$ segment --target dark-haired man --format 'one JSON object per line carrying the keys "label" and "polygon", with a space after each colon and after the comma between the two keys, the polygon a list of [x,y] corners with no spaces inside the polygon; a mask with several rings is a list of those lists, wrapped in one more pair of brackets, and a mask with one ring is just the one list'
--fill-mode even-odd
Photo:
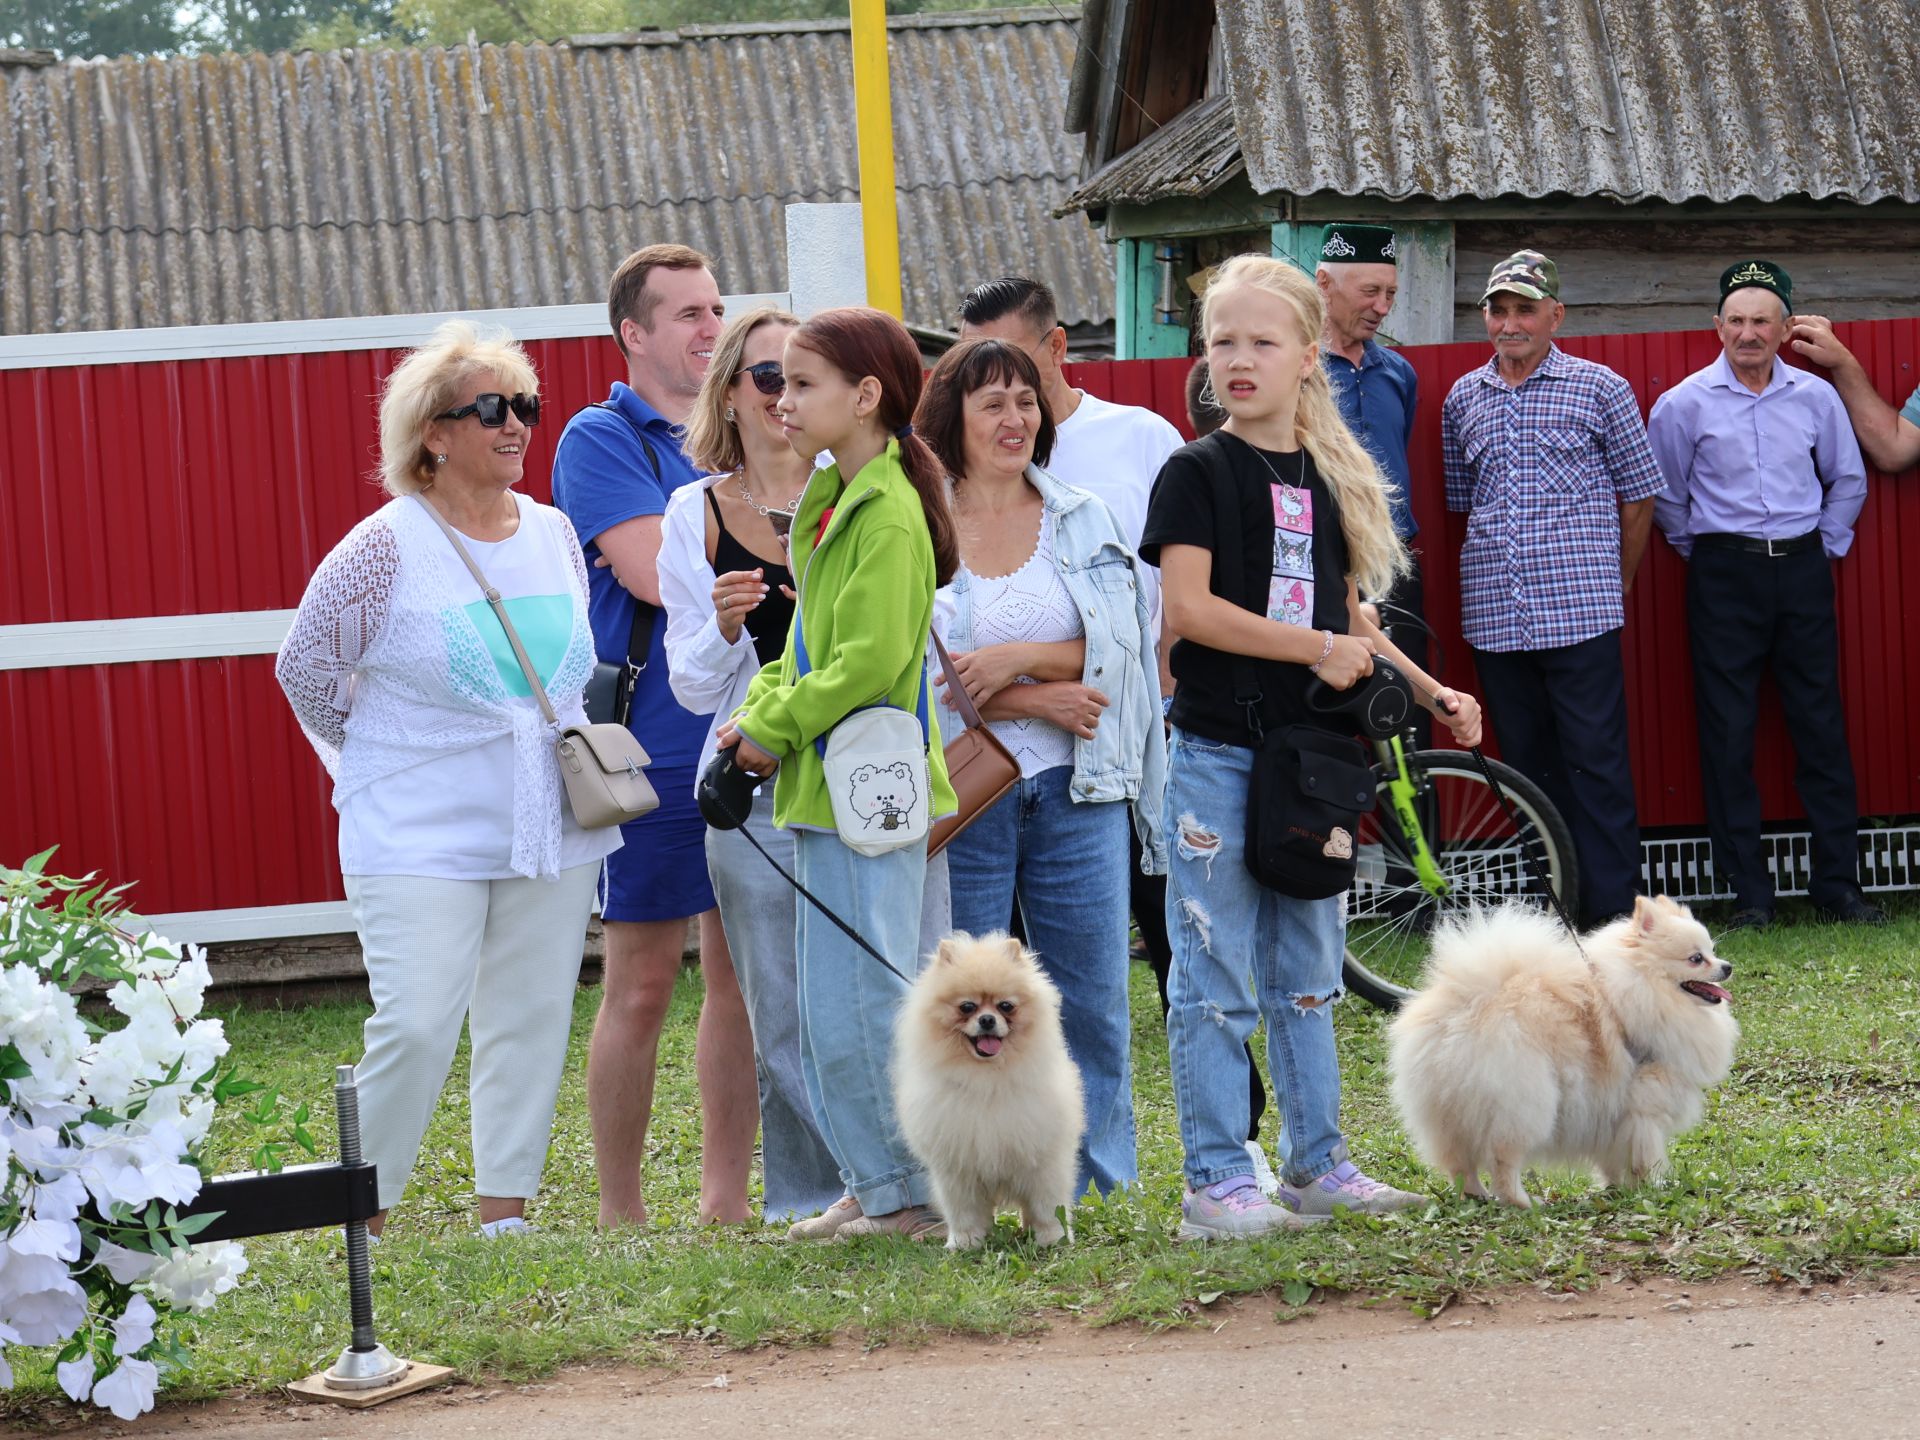
{"label": "dark-haired man", "polygon": [[1811,827],[1811,897],[1830,917],[1858,923],[1885,924],[1886,914],[1865,900],[1858,883],[1858,815],[1839,681],[1832,562],[1847,553],[1867,491],[1865,467],[1840,396],[1832,384],[1777,359],[1791,320],[1792,281],[1786,270],[1770,261],[1749,259],[1723,271],[1715,323],[1724,354],[1659,397],[1649,420],[1649,438],[1668,488],[1655,502],[1655,521],[1689,566],[1687,598],[1703,786],[1716,870],[1735,895],[1734,928],[1765,928],[1773,916],[1774,889],[1762,848],[1760,797],[1752,768],[1761,676],[1772,668],[1797,757],[1796,783]]}
{"label": "dark-haired man", "polygon": [[609,323],[627,367],[605,402],[583,409],[570,420],[556,447],[553,466],[554,503],[572,519],[590,564],[590,615],[599,659],[645,663],[634,692],[630,725],[651,756],[649,778],[661,801],[655,812],[623,826],[624,845],[608,858],[601,903],[605,934],[604,989],[587,1063],[602,1225],[645,1222],[640,1176],[653,1092],[657,1045],[682,959],[688,918],[698,916],[706,974],[697,1056],[703,1108],[702,1220],[732,1222],[747,1220],[747,1178],[757,1120],[757,1084],[748,1016],[730,966],[705,863],[705,827],[694,802],[694,780],[709,721],[680,707],[669,688],[656,564],[667,497],[698,478],[674,431],[689,415],[724,322],[720,291],[705,256],[682,245],[660,244],[637,250],[619,265],[609,287]]}
{"label": "dark-haired man", "polygon": [[[1356,437],[1372,453],[1393,490],[1392,518],[1396,534],[1409,545],[1414,567],[1383,600],[1381,620],[1394,644],[1420,667],[1427,668],[1429,650],[1419,553],[1410,547],[1419,529],[1412,510],[1408,451],[1418,404],[1418,381],[1411,363],[1375,337],[1396,301],[1399,283],[1395,233],[1387,226],[1342,222],[1327,227],[1315,275],[1326,313],[1320,343],[1323,365],[1344,419]],[[1430,734],[1430,722],[1422,709],[1415,720],[1422,745]]]}

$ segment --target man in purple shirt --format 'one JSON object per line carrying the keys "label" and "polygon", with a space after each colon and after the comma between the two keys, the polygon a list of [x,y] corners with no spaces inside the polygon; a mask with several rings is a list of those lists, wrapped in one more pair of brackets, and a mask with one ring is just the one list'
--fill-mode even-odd
{"label": "man in purple shirt", "polygon": [[1457,380],[1441,408],[1447,507],[1470,516],[1461,554],[1462,623],[1503,756],[1542,788],[1571,827],[1581,878],[1582,923],[1596,924],[1630,911],[1643,874],[1629,749],[1621,638],[1625,601],[1652,527],[1651,499],[1662,487],[1635,399],[1624,378],[1600,364],[1566,355],[1552,341],[1565,316],[1556,264],[1538,252],[1524,249],[1495,266],[1481,304],[1495,358]]}
{"label": "man in purple shirt", "polygon": [[1791,316],[1791,278],[1771,261],[1730,265],[1721,277],[1721,302],[1715,325],[1725,353],[1660,397],[1649,420],[1649,437],[1668,489],[1655,502],[1655,521],[1689,566],[1687,596],[1702,774],[1716,869],[1735,895],[1734,928],[1764,929],[1773,918],[1774,892],[1762,847],[1760,798],[1752,770],[1760,678],[1772,666],[1797,756],[1796,782],[1812,831],[1812,897],[1828,916],[1848,921],[1883,925],[1888,918],[1859,891],[1856,791],[1842,711],[1831,561],[1847,553],[1866,494],[1866,471],[1841,398],[1832,384],[1777,359]]}

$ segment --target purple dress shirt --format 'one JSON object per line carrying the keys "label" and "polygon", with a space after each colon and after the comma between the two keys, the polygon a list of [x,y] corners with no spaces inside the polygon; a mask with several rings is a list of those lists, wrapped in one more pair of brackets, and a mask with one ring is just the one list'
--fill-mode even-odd
{"label": "purple dress shirt", "polygon": [[1835,559],[1847,553],[1867,491],[1865,466],[1842,400],[1829,382],[1777,359],[1767,387],[1757,395],[1739,380],[1724,354],[1662,395],[1651,412],[1648,437],[1667,483],[1666,493],[1655,500],[1655,521],[1681,556],[1689,556],[1695,535],[1722,533],[1769,540],[1793,540],[1818,528],[1826,555]]}

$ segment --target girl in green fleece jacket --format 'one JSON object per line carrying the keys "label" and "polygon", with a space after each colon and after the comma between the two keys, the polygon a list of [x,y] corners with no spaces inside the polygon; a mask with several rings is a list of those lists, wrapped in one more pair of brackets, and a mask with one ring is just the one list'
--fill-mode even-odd
{"label": "girl in green fleece jacket", "polygon": [[[904,971],[917,964],[927,856],[917,844],[872,857],[858,854],[838,839],[816,741],[857,708],[886,702],[912,712],[920,692],[936,587],[950,580],[958,561],[941,466],[908,423],[921,394],[922,368],[917,347],[901,322],[877,310],[850,307],[816,314],[791,335],[784,356],[786,388],[778,407],[790,442],[804,456],[830,451],[836,462],[811,477],[792,526],[790,558],[798,595],[794,624],[803,627],[813,668],[800,677],[791,637],[781,661],[758,672],[741,709],[718,737],[722,747],[738,739],[737,764],[761,777],[776,772],[774,821],[794,829],[797,879]],[[821,1216],[792,1226],[790,1239],[897,1233],[925,1239],[945,1236],[925,1175],[898,1135],[888,1074],[893,1019],[905,988],[809,905],[799,906],[797,928],[801,1052],[810,1103],[851,1193]],[[956,809],[931,711],[929,763],[934,818]]]}

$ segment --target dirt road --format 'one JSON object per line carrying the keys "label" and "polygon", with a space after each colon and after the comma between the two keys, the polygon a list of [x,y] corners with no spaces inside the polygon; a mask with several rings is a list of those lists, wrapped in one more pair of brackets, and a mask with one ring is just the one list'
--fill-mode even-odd
{"label": "dirt road", "polygon": [[1046,1334],[1012,1342],[945,1341],[921,1350],[836,1348],[744,1354],[692,1352],[680,1369],[583,1368],[525,1387],[459,1387],[406,1398],[368,1412],[264,1400],[171,1410],[124,1433],[229,1440],[442,1440],[492,1434],[519,1440],[578,1440],[606,1435],[902,1440],[922,1436],[1070,1434],[1090,1437],[1200,1435],[1241,1426],[1256,1434],[1420,1437],[1845,1436],[1847,1440],[1920,1435],[1920,1275],[1909,1274],[1865,1287],[1824,1287],[1806,1293],[1725,1281],[1702,1287],[1608,1285],[1595,1294],[1551,1298],[1528,1294],[1446,1309],[1433,1321],[1337,1298],[1281,1325],[1269,1300],[1213,1307],[1196,1330],[1161,1334],[1058,1323]]}

